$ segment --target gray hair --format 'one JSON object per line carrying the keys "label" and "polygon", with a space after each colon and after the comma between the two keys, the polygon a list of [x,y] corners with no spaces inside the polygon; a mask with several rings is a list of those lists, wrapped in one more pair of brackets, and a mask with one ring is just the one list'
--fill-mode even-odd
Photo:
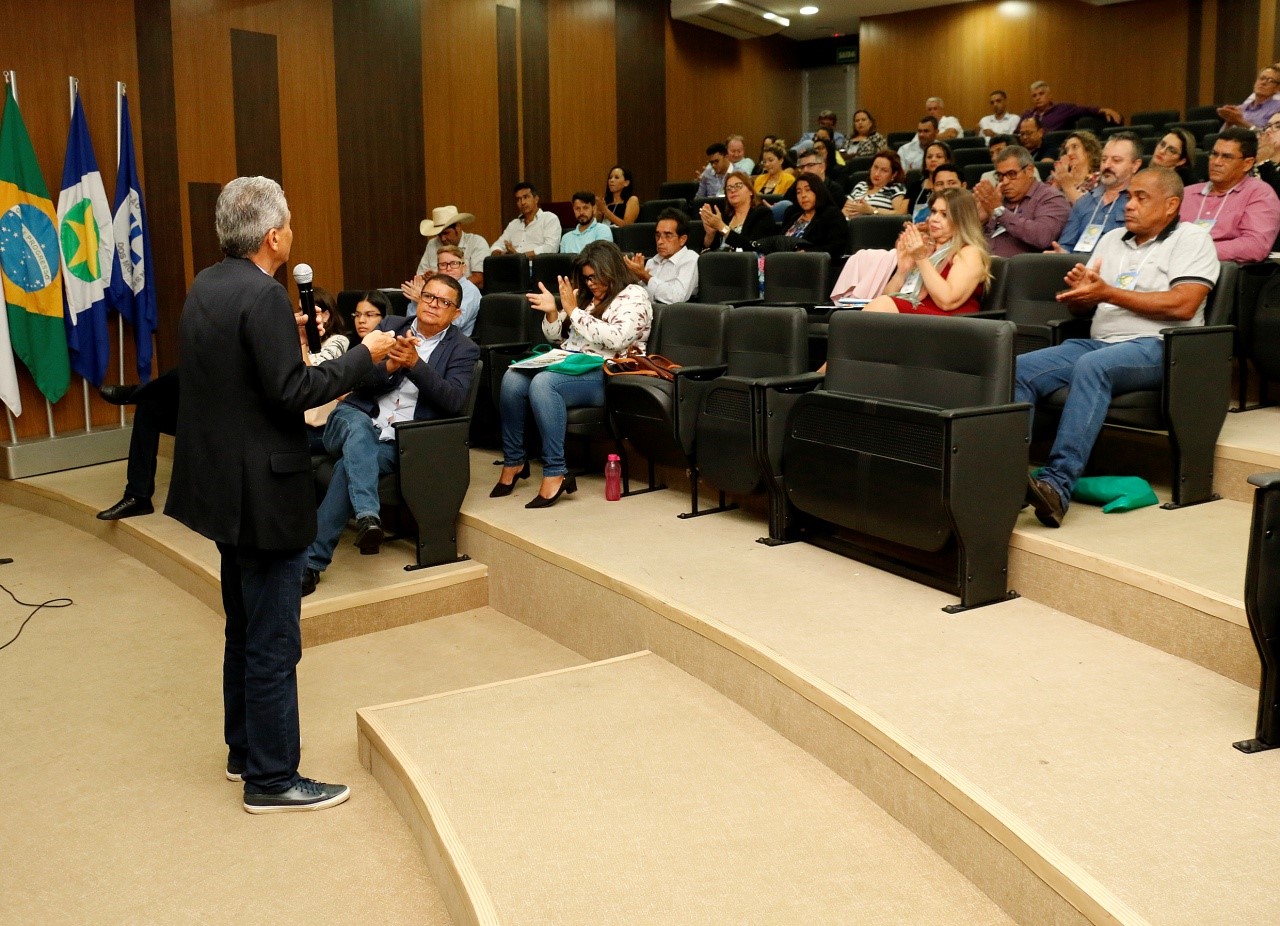
{"label": "gray hair", "polygon": [[215,226],[221,249],[230,257],[246,257],[258,251],[270,230],[283,227],[289,220],[290,213],[283,191],[277,182],[268,177],[238,177],[225,185],[218,198],[215,213]]}
{"label": "gray hair", "polygon": [[1029,88],[1032,91],[1049,88],[1050,84],[1043,80],[1039,80],[1032,83]]}
{"label": "gray hair", "polygon": [[941,106],[944,102],[942,98],[936,96],[932,96],[926,99],[926,106],[932,103],[937,102]]}
{"label": "gray hair", "polygon": [[995,162],[996,166],[1009,160],[1016,159],[1018,163],[1019,168],[1025,168],[1032,165],[1035,162],[1030,153],[1025,147],[1017,145],[1008,145],[999,153],[997,161]]}

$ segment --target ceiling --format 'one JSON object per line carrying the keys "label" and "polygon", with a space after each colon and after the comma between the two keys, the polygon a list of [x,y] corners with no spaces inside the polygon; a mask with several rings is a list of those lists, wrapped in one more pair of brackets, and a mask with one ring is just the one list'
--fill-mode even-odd
{"label": "ceiling", "polygon": [[[857,32],[860,17],[885,14],[945,5],[969,0],[751,0],[756,4],[790,20],[790,25],[779,34],[797,40],[807,40]],[[800,8],[808,5],[819,6],[819,13],[806,16],[799,13]]]}

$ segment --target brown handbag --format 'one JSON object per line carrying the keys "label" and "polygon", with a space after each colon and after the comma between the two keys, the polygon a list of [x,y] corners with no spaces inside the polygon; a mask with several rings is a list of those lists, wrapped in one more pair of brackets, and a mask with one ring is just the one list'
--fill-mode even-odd
{"label": "brown handbag", "polygon": [[630,354],[605,361],[604,368],[606,375],[636,374],[656,377],[672,383],[675,379],[675,372],[681,365],[665,357],[653,354]]}

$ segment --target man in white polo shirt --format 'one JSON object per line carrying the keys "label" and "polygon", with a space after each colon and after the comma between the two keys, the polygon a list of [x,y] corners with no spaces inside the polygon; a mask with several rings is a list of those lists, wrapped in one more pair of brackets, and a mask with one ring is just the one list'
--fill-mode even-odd
{"label": "man in white polo shirt", "polygon": [[1014,400],[1034,403],[1065,386],[1071,387],[1048,461],[1037,477],[1030,477],[1028,496],[1040,521],[1051,528],[1061,526],[1075,484],[1083,470],[1102,427],[1112,395],[1160,388],[1163,379],[1164,348],[1161,328],[1203,325],[1205,302],[1219,275],[1218,256],[1208,232],[1192,223],[1178,223],[1183,187],[1175,172],[1157,167],[1137,172],[1130,183],[1130,199],[1125,208],[1126,227],[1112,230],[1101,238],[1088,267],[1078,263],[1066,276],[1067,289],[1056,297],[1079,316],[1095,310],[1088,339],[1070,339],[1062,344],[1017,357]]}

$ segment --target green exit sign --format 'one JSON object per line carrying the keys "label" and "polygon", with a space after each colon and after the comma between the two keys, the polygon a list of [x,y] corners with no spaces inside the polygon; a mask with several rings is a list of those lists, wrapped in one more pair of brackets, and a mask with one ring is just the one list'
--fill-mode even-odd
{"label": "green exit sign", "polygon": [[837,49],[836,54],[836,62],[839,64],[857,64],[859,59],[859,49],[855,46],[850,47],[842,47]]}

